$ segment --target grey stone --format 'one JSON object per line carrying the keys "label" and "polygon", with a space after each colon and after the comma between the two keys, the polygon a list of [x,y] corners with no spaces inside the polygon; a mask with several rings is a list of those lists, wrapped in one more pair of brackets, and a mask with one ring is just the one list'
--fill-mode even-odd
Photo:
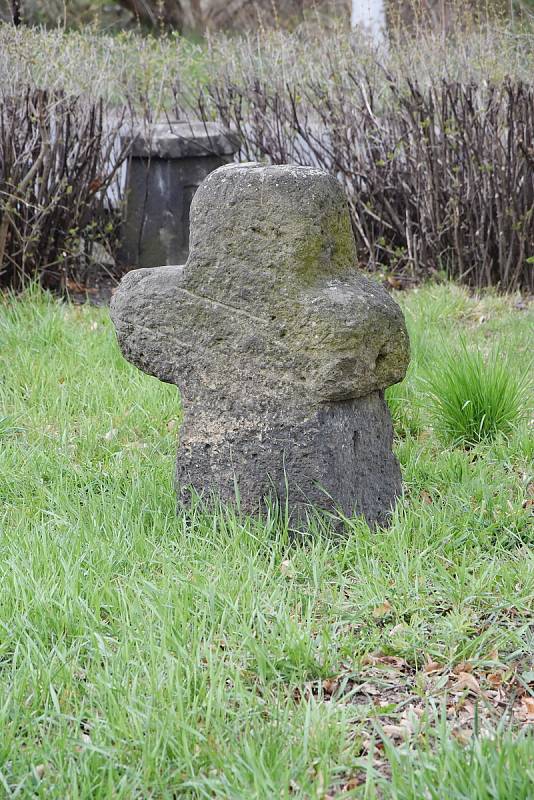
{"label": "grey stone", "polygon": [[209,174],[196,194],[191,209],[191,252],[186,265],[133,271],[124,278],[112,302],[111,311],[123,355],[141,369],[181,388],[184,416],[176,472],[178,495],[187,502],[191,490],[232,502],[237,486],[242,510],[254,513],[269,495],[287,501],[295,518],[302,517],[308,504],[327,510],[340,509],[345,515],[363,514],[369,523],[385,524],[401,488],[400,470],[392,451],[392,425],[383,394],[386,387],[403,379],[409,359],[409,343],[402,313],[388,293],[357,270],[355,246],[347,204],[341,187],[333,177],[315,168],[234,163]]}
{"label": "grey stone", "polygon": [[121,232],[120,264],[130,267],[151,267],[155,265],[179,263],[186,260],[189,248],[189,213],[191,201],[199,185],[209,173],[231,160],[238,146],[234,138],[215,123],[186,122],[156,123],[130,134],[131,146],[126,185],[126,210]]}
{"label": "grey stone", "polygon": [[208,157],[213,155],[228,156],[232,157],[236,151],[237,141],[228,131],[222,129],[215,123],[192,122],[170,122],[156,123],[145,129],[136,131],[131,146],[131,154],[137,158],[146,158],[153,157],[167,159],[176,159],[195,156],[200,157]]}

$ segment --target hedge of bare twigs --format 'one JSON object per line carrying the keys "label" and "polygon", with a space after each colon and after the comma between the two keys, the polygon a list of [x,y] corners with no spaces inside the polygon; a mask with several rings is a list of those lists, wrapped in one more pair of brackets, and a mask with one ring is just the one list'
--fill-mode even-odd
{"label": "hedge of bare twigs", "polygon": [[109,202],[109,190],[127,153],[119,141],[120,119],[110,128],[105,120],[102,101],[89,102],[57,92],[47,92],[28,88],[20,94],[0,95],[0,285],[20,289],[29,281],[38,278],[44,286],[57,288],[65,285],[71,273],[79,269],[81,261],[90,259],[96,242],[105,241],[107,245],[113,240],[114,224]]}
{"label": "hedge of bare twigs", "polygon": [[200,113],[207,118],[215,112],[221,121],[239,133],[243,158],[318,165],[334,173],[345,186],[362,263],[374,270],[386,270],[415,280],[440,273],[475,287],[496,286],[504,290],[534,289],[534,86],[515,81],[495,86],[468,85],[445,80],[420,87],[416,80],[389,79],[379,93],[366,74],[349,73],[341,77],[333,74],[328,84],[307,82],[302,86],[273,84],[260,81],[213,84],[200,102]]}

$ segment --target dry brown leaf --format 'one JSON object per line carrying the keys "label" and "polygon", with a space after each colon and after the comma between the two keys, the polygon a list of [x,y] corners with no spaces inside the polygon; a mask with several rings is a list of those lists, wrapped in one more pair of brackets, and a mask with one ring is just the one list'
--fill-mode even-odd
{"label": "dry brown leaf", "polygon": [[390,275],[386,277],[386,280],[388,285],[393,288],[397,290],[402,290],[403,286],[403,283],[396,276]]}
{"label": "dry brown leaf", "polygon": [[423,671],[428,674],[437,673],[435,672],[440,672],[444,669],[444,665],[443,665],[438,662],[434,661],[429,657],[425,664]]}
{"label": "dry brown leaf", "polygon": [[487,674],[487,679],[491,686],[496,688],[500,686],[503,682],[503,671],[495,671],[497,672]]}
{"label": "dry brown leaf", "polygon": [[454,674],[458,675],[461,673],[471,673],[473,670],[473,665],[469,662],[461,662],[456,665],[453,669]]}
{"label": "dry brown leaf", "polygon": [[523,697],[521,700],[521,709],[520,714],[521,718],[525,721],[534,723],[534,697]]}
{"label": "dry brown leaf", "polygon": [[352,777],[344,784],[343,789],[344,792],[350,791],[365,783],[365,778],[362,773],[362,775]]}
{"label": "dry brown leaf", "polygon": [[388,600],[386,600],[372,610],[372,615],[375,619],[379,619],[385,616],[391,612],[392,607]]}
{"label": "dry brown leaf", "polygon": [[339,687],[339,683],[337,679],[327,679],[322,682],[323,693],[327,695],[331,695],[335,693]]}
{"label": "dry brown leaf", "polygon": [[405,659],[401,658],[402,657],[369,654],[362,659],[362,664],[368,666],[385,665],[397,669],[403,669],[409,666]]}
{"label": "dry brown leaf", "polygon": [[458,675],[458,681],[451,686],[451,691],[459,692],[467,689],[475,694],[479,694],[481,691],[480,686],[476,678],[470,672],[460,672]]}

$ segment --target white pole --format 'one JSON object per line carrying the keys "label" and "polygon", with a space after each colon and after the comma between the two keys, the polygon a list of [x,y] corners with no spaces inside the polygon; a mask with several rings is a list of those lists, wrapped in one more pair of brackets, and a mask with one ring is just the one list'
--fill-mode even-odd
{"label": "white pole", "polygon": [[385,0],[352,0],[351,23],[352,27],[362,26],[371,36],[377,43],[383,42],[386,28],[386,15]]}

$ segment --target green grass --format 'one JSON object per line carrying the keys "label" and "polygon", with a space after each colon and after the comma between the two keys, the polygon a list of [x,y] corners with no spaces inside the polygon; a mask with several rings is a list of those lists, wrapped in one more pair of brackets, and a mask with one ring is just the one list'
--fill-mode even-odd
{"label": "green grass", "polygon": [[486,357],[479,350],[469,351],[462,340],[461,347],[442,353],[439,369],[435,370],[429,381],[430,397],[434,407],[434,426],[446,443],[471,445],[492,439],[500,433],[509,433],[520,421],[523,416],[528,377],[532,374],[532,360],[527,360],[526,371],[519,375],[509,362],[506,353],[495,346]]}
{"label": "green grass", "polygon": [[[532,314],[515,308],[516,299],[488,295],[477,301],[456,287],[436,286],[400,295],[412,337],[414,360],[407,381],[390,391],[406,492],[389,531],[372,532],[359,520],[347,520],[342,538],[330,536],[316,525],[294,540],[276,514],[262,521],[239,518],[227,508],[209,514],[198,505],[176,518],[172,480],[180,405],[176,390],[136,371],[120,357],[107,311],[61,305],[35,293],[0,304],[0,796],[24,798],[361,798],[514,800],[534,797],[534,741],[519,718],[507,716],[487,689],[490,673],[502,674],[508,702],[518,705],[520,696],[532,696],[534,570],[532,552],[533,439],[527,415],[509,433],[467,450],[444,446],[434,433],[426,380],[438,368],[443,340],[453,349],[463,335],[472,350],[506,349],[512,370],[526,370]],[[449,701],[456,678],[449,670],[466,661],[485,693]],[[372,654],[406,660],[399,672],[368,657]],[[440,663],[436,677],[424,673],[428,660]],[[391,735],[390,724],[408,729],[406,737]],[[362,701],[365,680],[376,692]],[[462,724],[455,731],[451,708]],[[475,705],[470,723],[461,719]]]}

